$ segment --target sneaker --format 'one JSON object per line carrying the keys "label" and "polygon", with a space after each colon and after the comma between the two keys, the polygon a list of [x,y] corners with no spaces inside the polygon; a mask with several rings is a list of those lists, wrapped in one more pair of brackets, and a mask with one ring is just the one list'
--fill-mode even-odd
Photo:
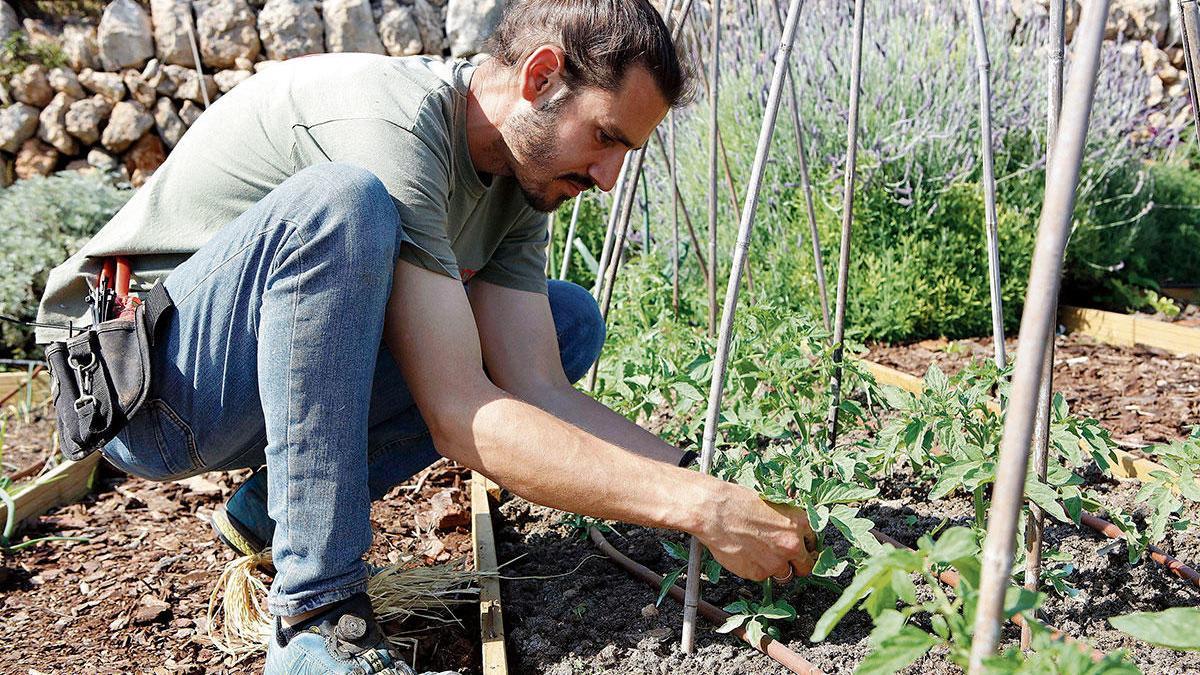
{"label": "sneaker", "polygon": [[239,555],[246,556],[259,554],[268,547],[274,532],[274,523],[267,513],[267,475],[265,470],[258,470],[237,489],[224,504],[216,508],[211,517],[211,524],[218,539]]}
{"label": "sneaker", "polygon": [[327,674],[382,675],[415,675],[415,673],[388,644],[375,618],[367,594],[360,593],[333,606],[326,611],[295,626],[284,628],[276,618],[276,634],[269,646],[263,675],[323,675]]}

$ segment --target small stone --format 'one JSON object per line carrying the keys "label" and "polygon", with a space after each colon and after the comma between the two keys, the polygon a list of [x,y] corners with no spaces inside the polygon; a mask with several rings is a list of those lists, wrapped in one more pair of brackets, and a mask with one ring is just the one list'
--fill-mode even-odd
{"label": "small stone", "polygon": [[62,67],[51,69],[48,74],[48,82],[55,91],[65,93],[76,100],[84,98],[86,95],[83,90],[74,71]]}
{"label": "small stone", "polygon": [[464,527],[470,523],[470,516],[466,508],[455,501],[455,497],[459,490],[451,488],[440,491],[431,498],[429,509],[416,518],[423,529],[451,530],[458,527]]}
{"label": "small stone", "polygon": [[79,73],[78,79],[85,89],[104,96],[110,103],[115,104],[125,99],[126,88],[120,75],[116,73],[98,72],[86,69]]}
{"label": "small stone", "polygon": [[156,623],[165,622],[171,618],[171,608],[169,604],[152,596],[143,596],[138,606],[134,611],[132,617],[132,622],[136,625],[145,625]]}
{"label": "small stone", "polygon": [[39,122],[39,111],[36,107],[23,103],[16,103],[0,111],[0,150],[14,154],[28,140],[36,134]]}
{"label": "small stone", "polygon": [[150,108],[154,106],[157,99],[157,95],[156,88],[147,82],[142,73],[136,70],[130,69],[122,72],[123,82],[129,92],[132,99],[140,103],[145,107]]}
{"label": "small stone", "polygon": [[242,70],[224,70],[216,72],[213,77],[220,91],[225,93],[231,90],[237,85],[244,81],[253,75],[252,71]]}
{"label": "small stone", "polygon": [[240,56],[235,59],[235,69],[243,71],[252,71],[254,66],[254,60]]}
{"label": "small stone", "polygon": [[22,180],[37,176],[50,176],[58,162],[59,154],[57,150],[35,138],[30,138],[23,143],[17,155],[15,163],[15,174],[17,178]]}
{"label": "small stone", "polygon": [[413,7],[415,20],[422,40],[424,53],[429,54],[441,55],[445,47],[445,8],[436,5],[427,0],[415,0]]}
{"label": "small stone", "polygon": [[331,52],[360,52],[380,54],[386,53],[376,31],[369,0],[323,0],[322,11],[324,21],[326,49]]}
{"label": "small stone", "polygon": [[106,6],[98,27],[98,39],[101,65],[108,71],[119,71],[128,67],[140,68],[146,61],[154,56],[154,47],[150,14],[135,0],[114,0]]}
{"label": "small stone", "polygon": [[148,132],[135,142],[124,158],[124,164],[130,175],[130,181],[133,187],[140,187],[150,178],[156,169],[166,161],[166,151],[158,135]]}
{"label": "small stone", "polygon": [[65,116],[64,120],[66,130],[85,144],[90,145],[98,141],[100,137],[100,127],[108,118],[111,113],[113,106],[104,96],[97,94],[93,97],[72,103]]}
{"label": "small stone", "polygon": [[93,149],[88,152],[87,159],[88,164],[100,171],[106,173],[118,170],[121,164],[117,158],[110,154],[100,149]]}
{"label": "small stone", "polygon": [[280,63],[280,61],[274,60],[263,60],[265,61],[256,62],[254,65],[254,69],[255,73],[261,72],[270,68]]}
{"label": "small stone", "polygon": [[268,0],[259,14],[257,26],[267,58],[271,60],[284,60],[305,55],[324,52],[324,23],[317,10],[318,4],[315,0]]}
{"label": "small stone", "polygon": [[154,114],[155,124],[159,135],[169,149],[173,149],[185,133],[187,128],[177,111],[175,106],[171,99],[164,97],[157,101]]}
{"label": "small stone", "polygon": [[139,139],[154,125],[154,118],[147,113],[141,104],[133,101],[122,101],[113,108],[109,121],[102,134],[101,141],[104,146],[114,152],[122,152]]}
{"label": "small stone", "polygon": [[0,40],[2,40],[12,33],[19,31],[21,27],[14,10],[5,0],[0,0]]}
{"label": "small stone", "polygon": [[[196,77],[195,72],[188,70],[189,76],[178,82],[175,97],[201,103],[205,103],[204,93],[207,93],[207,102],[211,103],[220,94],[220,89],[212,75],[206,74],[201,77]],[[201,83],[204,89],[202,94]]]}
{"label": "small stone", "polygon": [[31,64],[11,79],[12,96],[18,101],[41,108],[49,104],[55,93],[49,82],[47,69],[40,64]]}
{"label": "small stone", "polygon": [[502,17],[505,3],[500,0],[450,0],[447,4],[445,24],[451,55],[460,58],[469,57],[480,52],[485,42],[499,24]]}
{"label": "small stone", "polygon": [[202,109],[189,100],[184,102],[179,109],[179,116],[183,123],[190,128],[201,115]]}
{"label": "small stone", "polygon": [[100,62],[97,30],[94,26],[69,23],[63,27],[61,49],[71,68],[77,72],[86,69],[94,69],[102,67]]}
{"label": "small stone", "polygon": [[75,137],[68,133],[65,123],[65,117],[70,106],[77,101],[66,93],[58,92],[51,103],[42,110],[39,117],[38,137],[51,145],[61,153],[70,156],[78,153],[78,143]]}

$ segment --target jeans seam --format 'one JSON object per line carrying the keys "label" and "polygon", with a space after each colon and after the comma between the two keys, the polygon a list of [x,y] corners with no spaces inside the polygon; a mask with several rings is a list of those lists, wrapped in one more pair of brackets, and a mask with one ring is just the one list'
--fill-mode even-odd
{"label": "jeans seam", "polygon": [[[189,424],[182,419],[162,398],[152,399],[151,404],[154,409],[167,417],[168,421],[176,427],[184,437],[188,455],[189,466],[181,472],[172,470],[172,474],[186,473],[201,468],[203,463],[199,455],[193,432]],[[157,423],[154,427],[155,438],[165,465],[172,464],[166,460],[170,451]]]}
{"label": "jeans seam", "polygon": [[199,280],[193,285],[192,289],[177,299],[172,298],[173,305],[179,306],[193,295],[214,275],[218,273],[225,266],[253,246],[256,240],[264,236],[278,224],[289,221],[279,219],[275,221],[269,221],[267,225],[253,234],[239,249],[228,256],[210,270]]}
{"label": "jeans seam", "polygon": [[[284,450],[283,455],[286,467],[285,496],[283,512],[284,532],[291,532],[290,510],[289,506],[293,503],[292,486],[294,482],[292,474],[292,445],[293,403],[294,399],[292,376],[295,369],[294,341],[297,329],[296,325],[301,282],[305,271],[306,262],[303,253],[303,247],[307,242],[296,226],[289,237],[294,235],[300,239],[300,246],[295,250],[299,269],[294,277],[295,281],[291,295],[291,312],[289,329],[287,379],[286,384],[287,398],[284,435]],[[273,260],[268,277],[274,273],[277,260]],[[279,579],[280,587],[287,587],[283,579]],[[286,570],[279,570],[281,578],[286,574]],[[282,246],[278,249],[281,251],[286,247]]]}
{"label": "jeans seam", "polygon": [[430,432],[426,430],[421,432],[394,439],[373,448],[368,448],[368,464],[382,455],[397,447],[410,443],[415,440],[430,436]]}
{"label": "jeans seam", "polygon": [[[368,585],[369,577],[360,580],[341,585],[333,588],[321,591],[301,601],[272,599],[269,603],[269,609],[273,614],[277,614],[276,609],[282,609],[282,616],[290,616],[328,605],[351,596],[360,591],[365,591]],[[344,594],[340,597],[329,600],[329,596]],[[312,607],[307,608],[311,603]]]}

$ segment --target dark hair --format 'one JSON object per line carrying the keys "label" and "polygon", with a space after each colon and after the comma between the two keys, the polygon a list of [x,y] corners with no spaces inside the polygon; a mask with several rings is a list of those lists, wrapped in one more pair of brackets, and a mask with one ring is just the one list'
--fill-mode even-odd
{"label": "dark hair", "polygon": [[561,47],[565,53],[564,82],[571,91],[588,85],[612,92],[619,89],[630,66],[638,65],[646,69],[671,107],[678,107],[691,100],[690,74],[679,59],[670,33],[658,11],[646,0],[512,0],[486,48],[503,67],[516,68],[539,47],[549,44]]}

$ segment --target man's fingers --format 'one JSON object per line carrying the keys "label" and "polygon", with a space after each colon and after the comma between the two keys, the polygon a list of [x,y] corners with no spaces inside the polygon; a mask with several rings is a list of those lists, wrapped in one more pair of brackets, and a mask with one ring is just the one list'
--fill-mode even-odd
{"label": "man's fingers", "polygon": [[810,555],[802,558],[798,558],[792,561],[790,565],[798,576],[806,577],[810,575],[814,567],[815,561]]}
{"label": "man's fingers", "polygon": [[811,554],[816,552],[817,546],[815,533],[810,530],[804,534],[804,542],[806,550]]}

